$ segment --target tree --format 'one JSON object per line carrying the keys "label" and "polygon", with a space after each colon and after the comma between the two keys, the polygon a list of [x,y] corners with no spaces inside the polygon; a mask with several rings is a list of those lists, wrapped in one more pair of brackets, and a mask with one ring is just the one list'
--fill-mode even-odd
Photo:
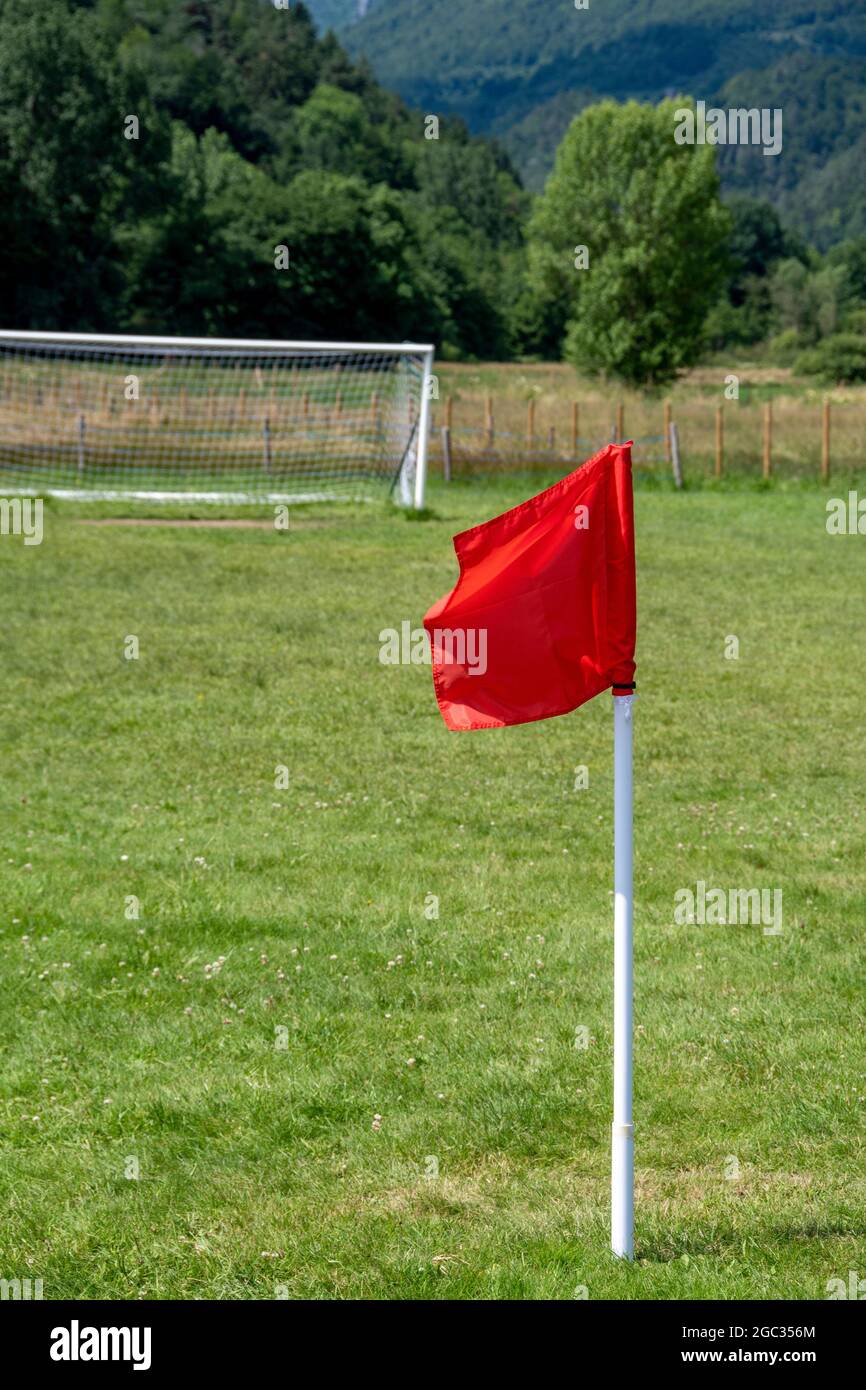
{"label": "tree", "polygon": [[[572,123],[558,150],[554,170],[529,222],[530,273],[540,296],[560,300],[567,315],[566,358],[582,370],[609,375],[633,386],[659,387],[696,361],[703,347],[703,323],[725,280],[730,219],[721,202],[713,147],[675,144],[677,101],[667,101],[655,106],[605,101],[583,111]],[[575,247],[585,247],[587,253],[576,256]]]}
{"label": "tree", "polygon": [[846,313],[866,311],[866,236],[861,236],[838,244],[828,253],[827,262],[832,267],[841,267],[843,275],[841,290],[842,307]]}
{"label": "tree", "polygon": [[[154,331],[168,321],[176,332],[273,337],[277,336],[344,337],[347,323],[358,337],[412,337],[424,315],[425,284],[415,267],[421,258],[398,195],[384,186],[369,188],[361,179],[324,171],[303,170],[284,189],[234,151],[225,133],[209,129],[198,140],[181,122],[175,123],[168,200],[157,216],[122,230],[129,276],[127,322],[139,331]],[[276,251],[285,246],[289,264],[280,267]]]}
{"label": "tree", "polygon": [[523,228],[528,205],[528,198],[506,156],[491,141],[470,136],[461,120],[443,121],[439,139],[415,138],[412,142],[416,181],[424,203],[433,209],[445,206],[455,207],[468,228],[480,233],[490,243],[497,246],[519,246],[523,239]]}
{"label": "tree", "polygon": [[814,343],[824,336],[834,333],[838,325],[839,307],[845,275],[842,265],[823,265],[817,255],[813,266],[806,266],[799,260],[791,258],[780,261],[774,269],[770,282],[770,290],[777,327],[782,330],[793,329],[804,342]]}
{"label": "tree", "polygon": [[[303,169],[319,169],[361,177],[367,182],[402,182],[394,166],[400,162],[400,150],[370,119],[363,100],[359,95],[322,82],[313,92],[307,101],[294,112],[290,134],[293,146],[295,173]],[[402,170],[404,183],[409,171]]]}
{"label": "tree", "polygon": [[771,204],[737,193],[726,200],[726,206],[731,215],[730,253],[733,273],[731,298],[733,303],[739,302],[736,291],[743,278],[749,276],[765,278],[779,260],[786,258],[796,258],[807,264],[808,254],[802,240],[784,227],[778,214]]}
{"label": "tree", "polygon": [[[135,332],[150,333],[167,331],[190,335],[227,333],[241,299],[249,309],[249,282],[251,267],[230,226],[219,222],[215,205],[227,184],[233,184],[238,194],[244,172],[266,184],[267,178],[233,152],[226,135],[211,129],[199,139],[181,122],[173,123],[171,156],[163,175],[164,204],[149,217],[126,222],[117,230],[126,269],[126,286],[122,314],[124,325]],[[234,218],[250,214],[250,197],[259,208],[264,190],[261,184],[254,190],[247,185],[243,190],[245,197],[234,209]],[[258,266],[264,267],[267,243],[258,247]]]}
{"label": "tree", "polygon": [[[154,180],[167,146],[167,129],[136,82],[113,66],[110,49],[91,12],[69,11],[63,0],[25,0],[19,5],[0,8],[0,231],[4,247],[0,277],[0,313],[6,326],[99,328],[112,322],[115,299],[124,279],[115,232],[121,216],[142,214],[155,196]],[[134,115],[139,125],[138,139],[124,138],[129,115]]]}
{"label": "tree", "polygon": [[866,336],[849,333],[842,333],[827,336],[815,347],[809,349],[798,357],[794,365],[795,371],[817,376],[829,385],[862,383],[866,382]]}
{"label": "tree", "polygon": [[706,320],[706,334],[709,344],[715,349],[756,344],[768,337],[773,321],[773,306],[770,288],[773,269],[784,259],[799,260],[805,267],[809,262],[809,254],[801,239],[785,228],[772,204],[735,193],[724,202],[732,218],[729,246],[730,273],[724,292]]}

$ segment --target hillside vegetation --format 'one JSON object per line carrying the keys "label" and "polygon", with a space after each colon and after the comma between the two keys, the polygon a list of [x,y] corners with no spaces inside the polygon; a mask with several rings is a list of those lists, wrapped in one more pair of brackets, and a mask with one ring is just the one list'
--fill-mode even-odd
{"label": "hillside vegetation", "polygon": [[[866,158],[866,12],[862,0],[775,0],[770,8],[741,0],[592,0],[588,10],[575,10],[573,0],[478,0],[459,8],[447,0],[378,0],[359,23],[352,3],[346,5],[344,38],[351,51],[368,55],[379,79],[429,111],[457,111],[476,129],[500,136],[532,188],[540,186],[551,166],[555,149],[575,112],[603,96],[655,100],[675,92],[727,104],[782,107],[786,126],[783,157],[773,159],[748,150],[728,151],[721,167],[726,187],[769,199],[796,229],[823,248],[864,228],[863,169]],[[336,0],[312,0],[313,14],[321,14],[326,4],[333,23]]]}
{"label": "hillside vegetation", "polygon": [[[410,102],[388,89],[363,57],[350,57],[333,31],[321,32],[301,0],[284,9],[259,0],[0,0],[0,319],[9,328],[431,341],[445,360],[568,359],[627,382],[660,385],[709,348],[735,351],[774,338],[774,359],[831,383],[866,381],[866,194],[860,72],[866,68],[866,24],[851,3],[788,0],[771,35],[744,4],[702,0],[686,13],[677,0],[659,0],[648,15],[629,0],[594,0],[590,11],[479,3],[472,12],[380,0],[345,35],[383,40],[377,66],[408,92]],[[674,144],[658,88],[686,85],[696,92],[722,89],[731,101],[767,100],[785,109],[785,144],[781,156]],[[542,200],[534,200],[495,134],[500,129],[516,148],[559,149],[562,173]],[[718,164],[728,209],[720,217],[715,172],[703,169],[702,195],[677,216],[686,174],[706,158]],[[444,109],[462,102],[479,132]],[[591,259],[592,275],[575,256],[578,241]],[[598,89],[610,86],[615,100],[597,101]],[[643,105],[620,99],[634,87]]]}
{"label": "hillside vegetation", "polygon": [[[0,230],[5,252],[0,269],[0,316],[5,326],[258,336],[423,338],[450,345],[454,352],[506,355],[512,350],[502,287],[517,273],[525,199],[506,157],[483,137],[471,137],[460,120],[443,121],[436,141],[425,139],[423,115],[380,86],[365,66],[352,63],[331,33],[320,37],[302,3],[282,11],[261,0],[216,0],[179,6],[166,0],[0,0]],[[290,267],[281,272],[274,266],[280,245],[290,252]]]}

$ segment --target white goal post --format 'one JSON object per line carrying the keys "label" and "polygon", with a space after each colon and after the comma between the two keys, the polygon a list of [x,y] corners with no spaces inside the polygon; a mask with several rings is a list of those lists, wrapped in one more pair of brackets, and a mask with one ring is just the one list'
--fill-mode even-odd
{"label": "white goal post", "polygon": [[390,488],[404,505],[424,508],[434,351],[431,345],[132,336],[0,330],[0,494],[47,495],[84,500],[209,501],[226,503],[367,500]]}

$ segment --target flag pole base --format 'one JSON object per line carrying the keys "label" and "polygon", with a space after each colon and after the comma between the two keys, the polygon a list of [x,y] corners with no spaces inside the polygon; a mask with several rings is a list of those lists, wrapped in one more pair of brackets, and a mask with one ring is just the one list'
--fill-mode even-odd
{"label": "flag pole base", "polygon": [[612,1198],[611,1249],[617,1257],[629,1260],[634,1259],[633,1210],[634,1161],[634,1133],[632,1124],[614,1124],[612,1126],[612,1166],[611,1190]]}

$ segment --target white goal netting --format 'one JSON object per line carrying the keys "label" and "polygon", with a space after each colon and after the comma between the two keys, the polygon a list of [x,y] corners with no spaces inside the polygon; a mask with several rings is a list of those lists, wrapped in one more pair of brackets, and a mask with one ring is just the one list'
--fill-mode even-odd
{"label": "white goal netting", "polygon": [[404,504],[423,505],[432,351],[427,345],[291,343],[24,333],[0,332],[0,492],[29,491],[88,498],[136,497],[168,500],[293,501],[370,496],[392,487]]}

